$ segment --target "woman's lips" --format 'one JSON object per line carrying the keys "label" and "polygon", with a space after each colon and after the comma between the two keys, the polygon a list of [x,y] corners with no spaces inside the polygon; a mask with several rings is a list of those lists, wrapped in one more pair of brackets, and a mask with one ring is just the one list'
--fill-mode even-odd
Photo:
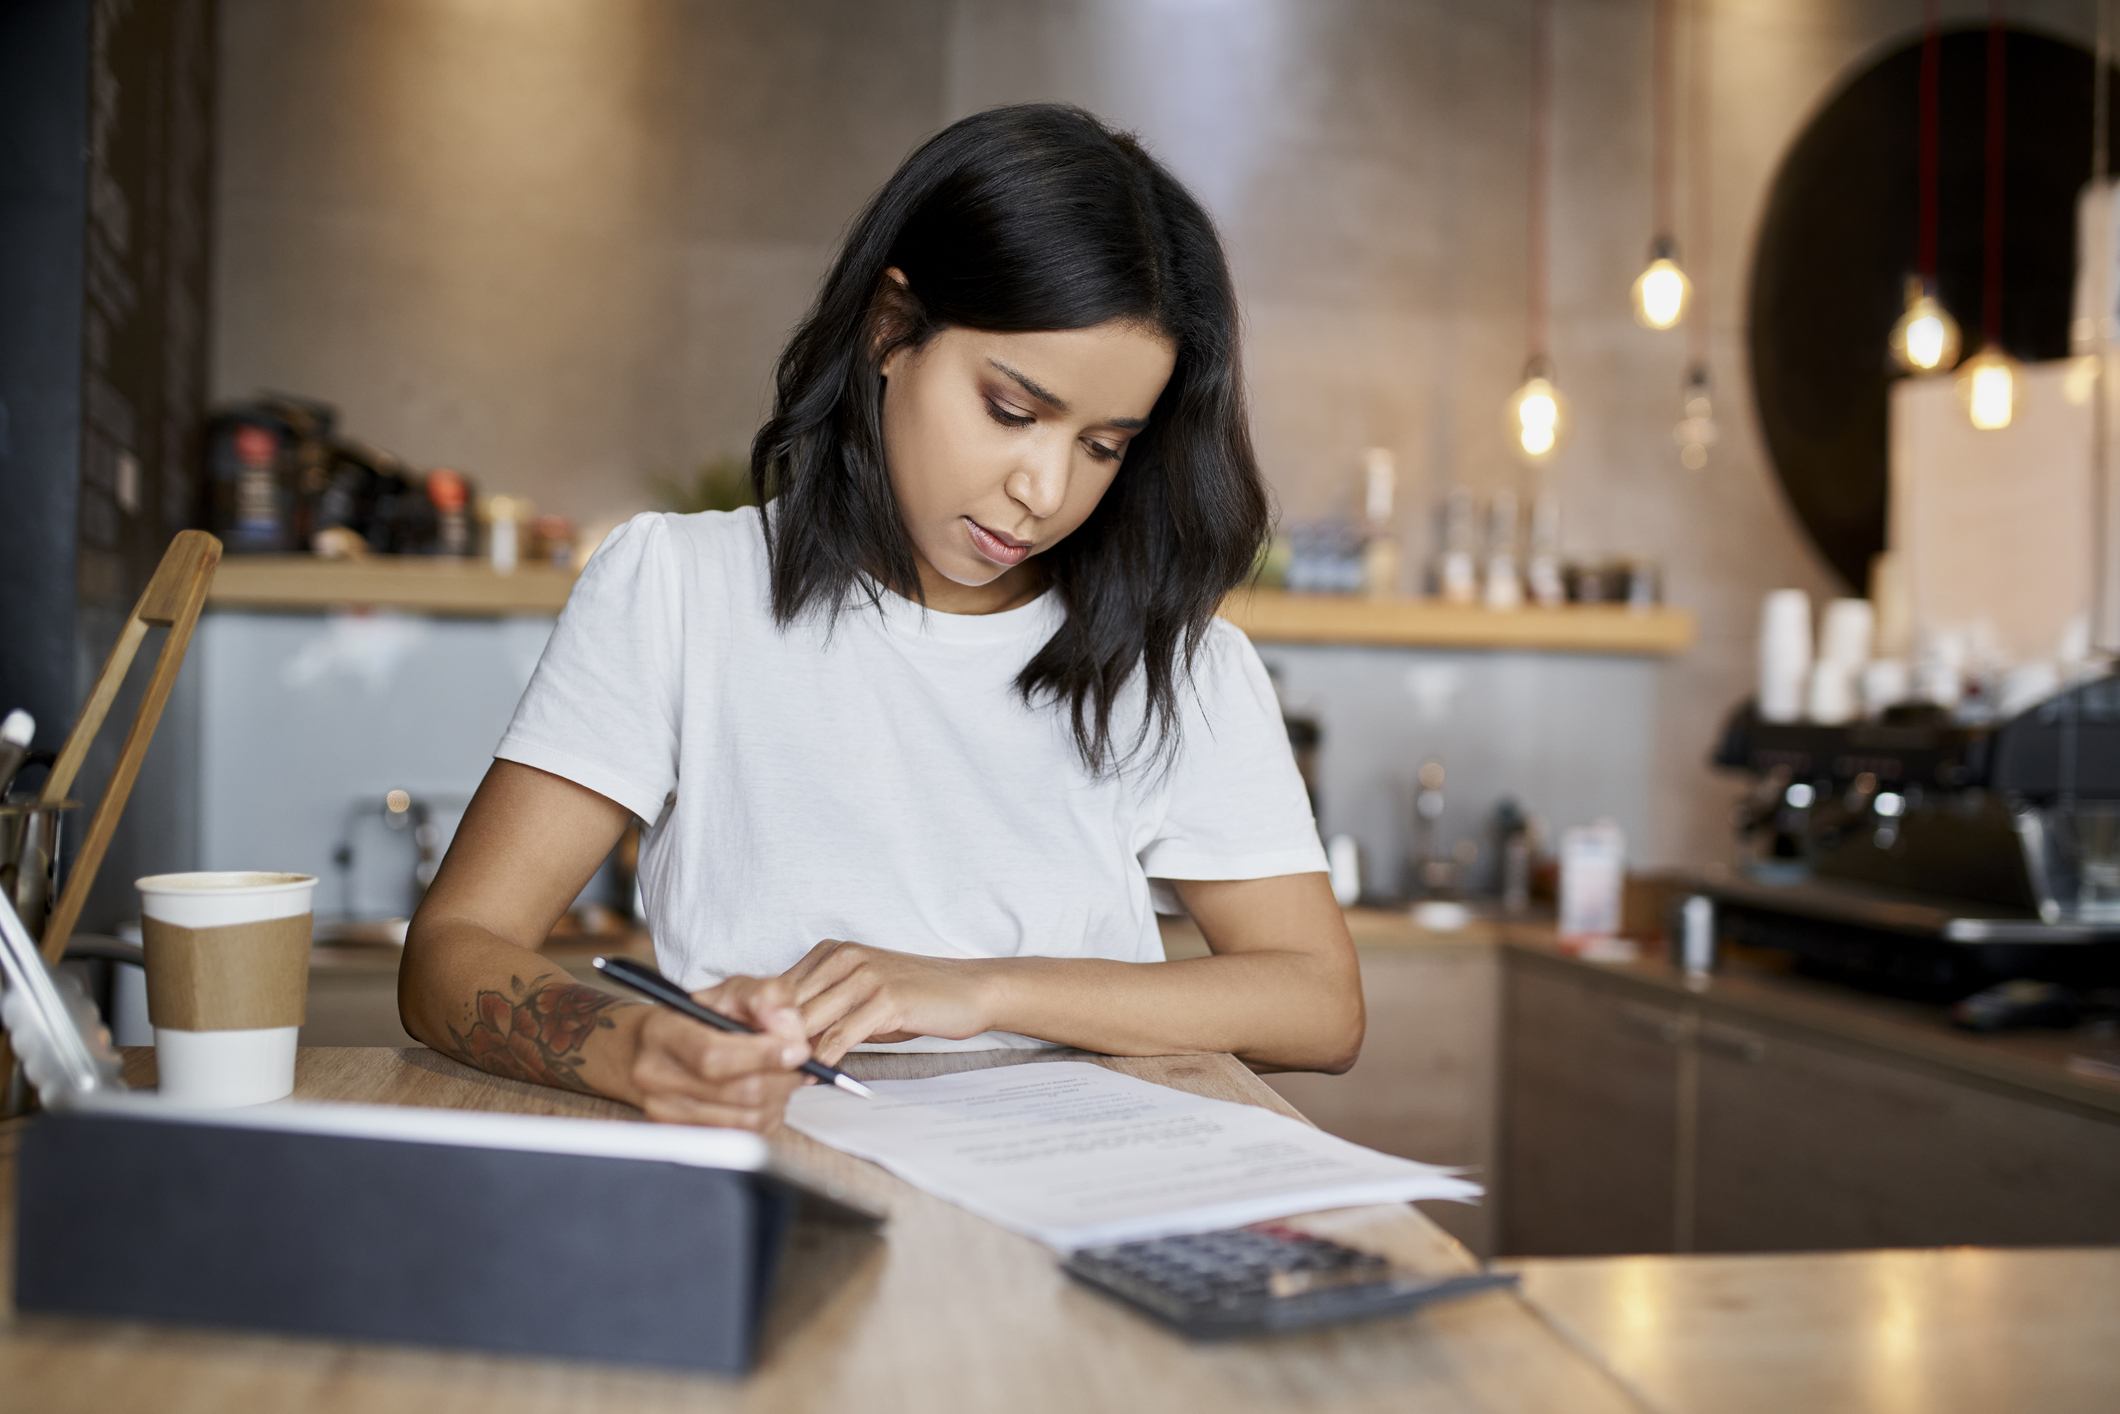
{"label": "woman's lips", "polygon": [[1022,562],[1033,548],[1029,542],[1022,542],[990,530],[968,516],[963,518],[968,528],[974,547],[982,556],[1004,567],[1012,567]]}

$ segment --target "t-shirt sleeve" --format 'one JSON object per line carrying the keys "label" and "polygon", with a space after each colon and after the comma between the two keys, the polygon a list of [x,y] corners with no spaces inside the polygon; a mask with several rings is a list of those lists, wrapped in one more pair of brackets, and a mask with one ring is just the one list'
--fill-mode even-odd
{"label": "t-shirt sleeve", "polygon": [[1150,878],[1202,880],[1248,879],[1327,870],[1326,860],[1270,679],[1249,640],[1232,625],[1216,620],[1196,656],[1191,683],[1180,687],[1182,737],[1168,780],[1168,807],[1158,832],[1139,855]]}
{"label": "t-shirt sleeve", "polygon": [[596,551],[576,583],[495,756],[563,776],[618,803],[652,825],[659,819],[677,784],[682,673],[682,587],[672,537],[661,515],[643,514],[614,531]]}

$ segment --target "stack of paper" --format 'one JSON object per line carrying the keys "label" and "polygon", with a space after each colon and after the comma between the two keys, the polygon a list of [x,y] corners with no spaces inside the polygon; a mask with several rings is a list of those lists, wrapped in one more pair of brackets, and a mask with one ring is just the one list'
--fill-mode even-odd
{"label": "stack of paper", "polygon": [[982,1069],[921,1080],[868,1082],[878,1097],[869,1101],[823,1085],[798,1091],[788,1106],[790,1127],[837,1149],[875,1162],[917,1187],[1063,1252],[1096,1245],[1223,1228],[1322,1209],[1431,1199],[1474,1200],[1482,1189],[1452,1171],[1368,1150],[1262,1108],[1197,1096],[1082,1062],[1049,1062]]}

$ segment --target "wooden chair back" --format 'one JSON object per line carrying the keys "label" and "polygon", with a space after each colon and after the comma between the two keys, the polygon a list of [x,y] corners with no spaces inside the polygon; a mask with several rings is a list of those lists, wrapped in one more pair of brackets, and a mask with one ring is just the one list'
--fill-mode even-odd
{"label": "wooden chair back", "polygon": [[126,623],[41,790],[41,803],[64,801],[118,695],[130,667],[150,627],[165,627],[168,633],[110,779],[39,943],[46,962],[56,964],[63,954],[133,786],[179,672],[222,554],[222,543],[204,531],[188,530],[177,533]]}

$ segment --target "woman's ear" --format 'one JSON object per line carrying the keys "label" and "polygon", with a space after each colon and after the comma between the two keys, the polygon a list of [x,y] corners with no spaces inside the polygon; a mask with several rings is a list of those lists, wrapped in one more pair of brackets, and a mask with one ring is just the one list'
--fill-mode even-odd
{"label": "woman's ear", "polygon": [[924,341],[927,321],[925,311],[903,272],[896,267],[889,267],[879,280],[869,313],[866,332],[870,357],[878,362],[879,370],[888,376],[887,364],[893,355],[908,347]]}

